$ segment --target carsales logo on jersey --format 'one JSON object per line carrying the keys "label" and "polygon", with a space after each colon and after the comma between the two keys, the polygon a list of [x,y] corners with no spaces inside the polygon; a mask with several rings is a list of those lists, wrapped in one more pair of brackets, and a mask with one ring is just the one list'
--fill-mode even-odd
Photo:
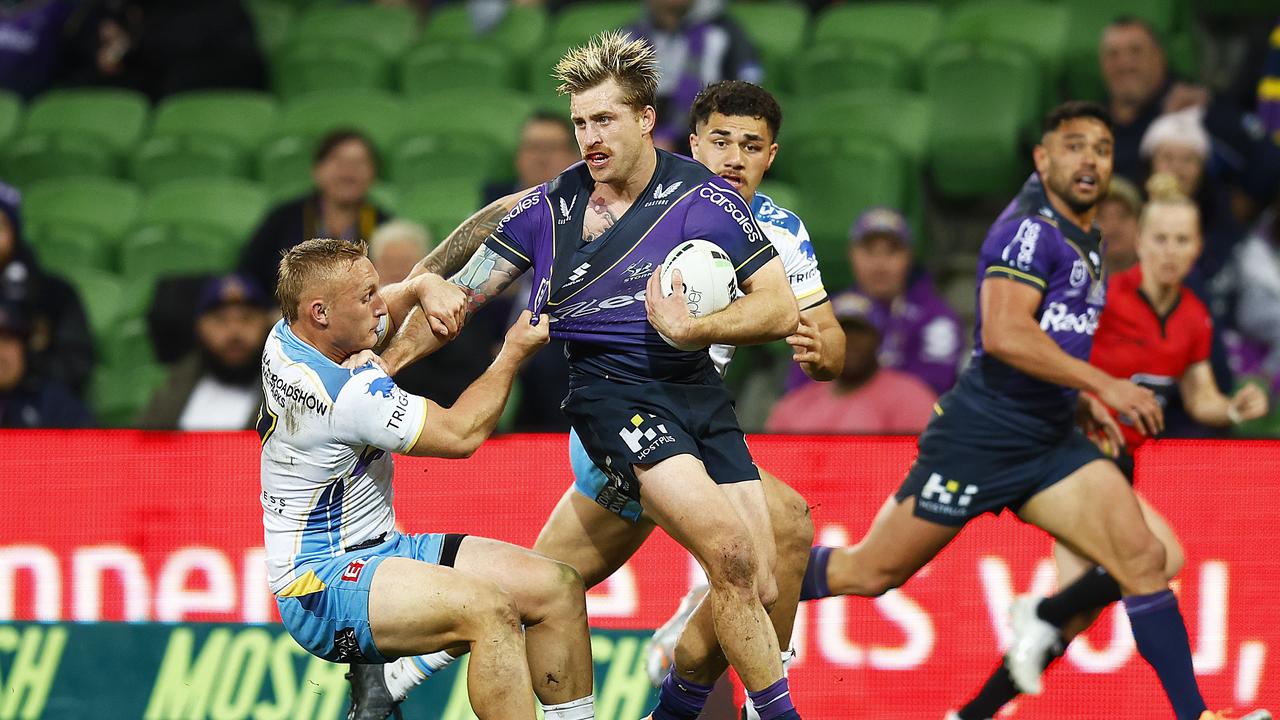
{"label": "carsales logo on jersey", "polygon": [[699,196],[724,210],[741,228],[751,243],[765,240],[751,215],[743,210],[740,197],[736,195],[732,197],[727,193],[713,186],[708,185],[699,190]]}

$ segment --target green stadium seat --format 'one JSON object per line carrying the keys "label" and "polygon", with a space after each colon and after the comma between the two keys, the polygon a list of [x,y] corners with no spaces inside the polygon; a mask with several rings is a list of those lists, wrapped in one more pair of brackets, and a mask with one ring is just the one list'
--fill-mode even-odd
{"label": "green stadium seat", "polygon": [[801,49],[806,38],[810,15],[807,6],[792,0],[766,0],[759,2],[729,4],[729,13],[748,35],[759,54],[765,70],[765,84],[772,87],[786,87],[791,78],[786,68]]}
{"label": "green stadium seat", "polygon": [[87,268],[109,272],[114,266],[114,254],[112,246],[102,241],[92,229],[77,225],[39,224],[27,230],[26,237],[42,266],[57,273],[74,268]]}
{"label": "green stadium seat", "polygon": [[22,120],[23,106],[21,98],[14,93],[7,91],[0,91],[0,148],[16,134]]}
{"label": "green stadium seat", "polygon": [[399,202],[398,215],[425,225],[435,238],[443,238],[482,205],[482,197],[478,186],[465,186],[448,179],[428,181],[402,186]]}
{"label": "green stadium seat", "polygon": [[301,39],[320,41],[345,41],[354,38],[362,38],[371,42],[376,50],[385,60],[392,60],[403,54],[413,43],[417,35],[417,15],[413,8],[406,6],[393,6],[373,4],[343,4],[339,5],[317,5],[303,12],[295,21],[289,37],[289,44]]}
{"label": "green stadium seat", "polygon": [[[849,227],[859,212],[872,205],[888,205],[901,208],[905,204],[906,164],[890,143],[854,137],[839,138],[827,137],[808,140],[802,145],[788,147],[786,152],[795,156],[806,171],[793,181],[800,193],[796,207],[791,207],[804,220],[819,257],[843,258]],[[828,287],[839,288],[850,283],[850,275],[845,263],[830,262],[823,268],[824,282]]]}
{"label": "green stadium seat", "polygon": [[146,320],[140,316],[122,321],[103,340],[97,347],[100,365],[123,368],[156,365],[156,360]]}
{"label": "green stadium seat", "polygon": [[644,6],[640,3],[611,0],[600,2],[570,4],[564,8],[553,19],[549,41],[554,45],[565,46],[582,44],[601,31],[623,28],[640,20],[644,13]]}
{"label": "green stadium seat", "polygon": [[[298,136],[313,142],[332,130],[339,128],[355,128],[365,133],[381,151],[389,148],[405,131],[405,116],[401,100],[383,91],[367,89],[354,90],[318,90],[287,100],[271,133],[271,137]],[[448,107],[449,113],[461,109]]]}
{"label": "green stadium seat", "polygon": [[892,47],[871,42],[861,42],[851,45],[828,43],[814,47],[801,53],[790,63],[791,77],[790,86],[798,96],[815,97],[824,94],[858,90],[906,88],[909,83],[909,72],[901,54]]}
{"label": "green stadium seat", "polygon": [[491,144],[483,138],[467,136],[434,135],[413,137],[398,145],[389,157],[390,177],[399,184],[407,184],[442,179],[447,179],[473,186],[479,186],[492,176],[491,170],[497,163],[510,163],[510,157],[505,155],[496,157]]}
{"label": "green stadium seat", "polygon": [[950,197],[970,197],[986,195],[1006,195],[1016,189],[1022,181],[1027,164],[1020,147],[1021,131],[1026,127],[1028,98],[1037,96],[1039,92],[1028,89],[1040,78],[1033,61],[1017,49],[994,46],[975,46],[956,44],[940,48],[924,66],[926,91],[934,102],[930,155],[933,180],[941,193]]}
{"label": "green stadium seat", "polygon": [[402,59],[399,72],[399,85],[404,94],[412,96],[460,88],[504,88],[512,85],[513,72],[511,65],[499,48],[470,44],[442,44],[416,47]]}
{"label": "green stadium seat", "polygon": [[313,184],[311,173],[315,143],[311,139],[298,136],[286,136],[268,143],[259,151],[258,158],[257,177],[267,189],[272,202],[295,197],[312,188]]}
{"label": "green stadium seat", "polygon": [[24,191],[24,216],[33,228],[39,226],[66,226],[83,228],[94,233],[112,248],[136,220],[141,207],[141,195],[134,184],[105,178],[89,177],[69,177],[45,180],[33,184]]}
{"label": "green stadium seat", "polygon": [[164,226],[153,225],[144,228],[126,238],[120,247],[120,266],[122,275],[132,280],[141,279],[151,283],[161,276],[229,272],[233,267],[242,243],[222,230],[192,225]]}
{"label": "green stadium seat", "polygon": [[912,77],[916,77],[915,70],[937,40],[942,20],[941,12],[935,3],[924,2],[892,1],[886,2],[835,5],[821,14],[815,22],[813,40],[815,44],[841,43],[854,45],[867,42],[872,42],[896,48],[913,69]]}
{"label": "green stadium seat", "polygon": [[514,58],[525,59],[541,47],[547,35],[549,22],[546,10],[539,5],[526,5],[506,4],[505,14],[497,24],[482,34],[475,31],[466,3],[456,3],[434,8],[420,42],[425,45],[444,44],[477,43],[484,47],[499,49]]}
{"label": "green stadium seat", "polygon": [[267,193],[256,183],[234,178],[187,178],[166,183],[153,188],[144,198],[138,220],[139,226],[173,226],[182,229],[192,228],[217,232],[229,238],[232,244],[244,243],[267,209]]}
{"label": "green stadium seat", "polygon": [[389,89],[391,80],[390,63],[378,50],[374,43],[358,38],[305,38],[293,41],[280,50],[273,63],[274,86],[278,94],[287,100],[317,90],[368,89]]}
{"label": "green stadium seat", "polygon": [[22,188],[40,180],[62,177],[92,175],[110,177],[117,175],[119,163],[114,153],[97,138],[76,135],[42,134],[19,136],[0,150],[0,168],[6,181]]}
{"label": "green stadium seat", "polygon": [[[929,97],[925,94],[899,90],[885,89],[881,90],[865,90],[833,94],[801,102],[800,95],[795,98],[788,109],[782,132],[784,138],[799,140],[815,136],[836,137],[852,136],[890,141],[914,166],[921,166],[927,158],[933,109]],[[780,152],[775,165],[780,162],[785,167],[791,163],[785,157],[790,152]]]}
{"label": "green stadium seat", "polygon": [[87,315],[90,329],[96,339],[107,338],[121,322],[130,317],[137,317],[140,313],[134,312],[135,304],[133,297],[126,289],[125,279],[116,274],[90,268],[66,268],[59,271],[76,289],[79,293]]}
{"label": "green stadium seat", "polygon": [[[945,19],[942,32],[942,41],[961,41],[983,46],[998,44],[1019,48],[1037,61],[1041,69],[1043,88],[1056,88],[1067,55],[1068,37],[1071,14],[1068,8],[1034,0],[970,0],[953,9]],[[1032,122],[1044,108],[1039,105],[1040,97],[1036,99]]]}
{"label": "green stadium seat", "polygon": [[198,91],[168,97],[157,106],[151,136],[194,136],[219,138],[236,145],[240,150],[248,152],[256,149],[266,137],[277,117],[279,108],[275,98],[265,93],[229,91]]}
{"label": "green stadium seat", "polygon": [[274,0],[254,0],[245,4],[245,8],[253,21],[259,46],[267,56],[274,56],[276,52],[284,46],[290,33],[295,16],[295,9],[285,2],[278,2]]}
{"label": "green stadium seat", "polygon": [[534,53],[525,65],[527,74],[525,81],[531,97],[541,106],[551,106],[558,101],[561,109],[567,113],[567,100],[558,96],[557,89],[560,83],[552,75],[554,68],[565,52],[565,47],[557,45],[549,45]]}
{"label": "green stadium seat", "polygon": [[94,372],[89,391],[90,403],[100,426],[110,428],[128,428],[133,426],[140,413],[147,405],[151,396],[165,381],[167,373],[163,366],[153,364],[140,366],[102,367]]}
{"label": "green stadium seat", "polygon": [[23,134],[77,135],[95,138],[117,153],[127,152],[141,139],[146,129],[150,109],[147,97],[135,91],[116,89],[65,89],[46,92],[34,100],[29,109],[23,129]]}
{"label": "green stadium seat", "polygon": [[491,174],[501,177],[509,173],[510,158],[517,146],[520,131],[525,121],[534,109],[534,103],[526,96],[506,90],[487,88],[463,89],[462,88],[409,98],[405,105],[407,119],[404,136],[467,137],[484,139],[495,148],[495,165],[491,166]]}
{"label": "green stadium seat", "polygon": [[247,173],[247,163],[243,154],[233,145],[218,139],[195,136],[162,136],[149,139],[133,154],[130,164],[130,176],[143,187],[148,188],[173,180],[191,177],[244,177]]}
{"label": "green stadium seat", "polygon": [[1149,22],[1161,37],[1168,38],[1174,29],[1177,0],[1111,0],[1097,3],[1083,2],[1061,3],[1071,11],[1065,53],[1065,77],[1068,95],[1072,98],[1102,100],[1105,94],[1100,72],[1098,49],[1105,26],[1120,16],[1137,16]]}

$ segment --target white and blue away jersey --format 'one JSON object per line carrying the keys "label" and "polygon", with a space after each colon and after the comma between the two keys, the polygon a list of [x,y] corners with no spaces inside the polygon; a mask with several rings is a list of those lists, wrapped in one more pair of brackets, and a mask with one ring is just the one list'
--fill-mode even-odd
{"label": "white and blue away jersey", "polygon": [[266,342],[262,363],[264,403],[257,427],[262,442],[261,465],[262,502],[268,576],[272,592],[280,593],[296,580],[295,569],[308,562],[338,556],[346,548],[394,531],[391,453],[404,453],[416,443],[426,419],[426,399],[402,391],[382,370],[371,364],[354,370],[345,369],[296,336],[283,319],[274,326]]}
{"label": "white and blue away jersey", "polygon": [[[751,208],[756,222],[781,259],[791,287],[801,310],[805,310],[824,301],[827,296],[822,280],[813,246],[804,223],[796,214],[775,204],[769,196],[756,192],[751,203]],[[713,345],[710,349],[711,358],[722,375],[733,356],[735,347],[727,345]]]}

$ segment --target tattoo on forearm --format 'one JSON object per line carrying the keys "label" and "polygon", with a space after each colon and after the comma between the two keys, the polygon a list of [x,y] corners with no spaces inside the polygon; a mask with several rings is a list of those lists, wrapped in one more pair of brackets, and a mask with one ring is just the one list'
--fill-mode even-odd
{"label": "tattoo on forearm", "polygon": [[421,262],[424,269],[442,276],[447,276],[458,271],[490,234],[494,232],[501,220],[515,204],[515,199],[501,198],[472,215],[457,228]]}
{"label": "tattoo on forearm", "polygon": [[467,295],[468,299],[466,314],[468,319],[481,307],[511,284],[522,273],[516,266],[486,246],[480,246],[467,264],[450,280],[462,288]]}
{"label": "tattoo on forearm", "polygon": [[607,202],[602,197],[596,196],[591,199],[588,208],[599,217],[595,222],[584,223],[583,237],[586,242],[592,242],[610,229],[616,223],[617,218],[609,207]]}

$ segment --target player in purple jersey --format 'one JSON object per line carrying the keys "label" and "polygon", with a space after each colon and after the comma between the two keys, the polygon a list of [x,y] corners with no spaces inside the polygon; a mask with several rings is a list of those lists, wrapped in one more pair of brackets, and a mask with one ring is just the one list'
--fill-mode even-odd
{"label": "player in purple jersey", "polygon": [[[796,718],[767,611],[778,593],[772,573],[775,551],[766,499],[724,386],[707,352],[675,350],[658,332],[682,346],[759,343],[785,338],[797,329],[799,310],[776,251],[755,223],[751,210],[732,185],[697,163],[653,148],[653,94],[657,78],[651,47],[611,32],[569,52],[558,66],[584,161],[518,199],[454,280],[470,291],[476,308],[525,271],[533,274],[530,306],[550,314],[552,335],[566,340],[570,363],[569,394],[563,405],[591,459],[613,482],[595,501],[609,508],[639,500],[646,514],[697,557],[710,577],[713,637],[700,639],[705,646],[720,645],[766,718]],[[716,243],[730,256],[745,295],[717,314],[694,319],[685,305],[682,286],[665,298],[656,286],[661,263],[673,247],[695,237]],[[711,689],[673,671],[664,684],[655,718],[695,718]],[[395,369],[413,360],[394,346],[383,358]],[[482,228],[491,216],[486,211],[468,222]]]}
{"label": "player in purple jersey", "polygon": [[1156,671],[1178,720],[1217,716],[1207,711],[1195,681],[1185,623],[1165,577],[1165,549],[1148,527],[1132,489],[1118,468],[1075,427],[1075,418],[1116,431],[1101,403],[1129,416],[1145,435],[1159,433],[1164,419],[1153,392],[1112,376],[1088,363],[1093,335],[1106,297],[1098,231],[1092,226],[1097,204],[1110,182],[1114,139],[1106,110],[1092,103],[1067,102],[1046,115],[1041,142],[1034,150],[1036,173],[992,227],[980,251],[974,357],[955,388],[940,400],[919,444],[921,449],[901,488],[885,503],[864,539],[852,548],[814,548],[805,580],[807,599],[842,594],[876,596],[901,585],[938,553],[977,515],[1007,508],[1107,570],[1120,585],[1139,652]]}

